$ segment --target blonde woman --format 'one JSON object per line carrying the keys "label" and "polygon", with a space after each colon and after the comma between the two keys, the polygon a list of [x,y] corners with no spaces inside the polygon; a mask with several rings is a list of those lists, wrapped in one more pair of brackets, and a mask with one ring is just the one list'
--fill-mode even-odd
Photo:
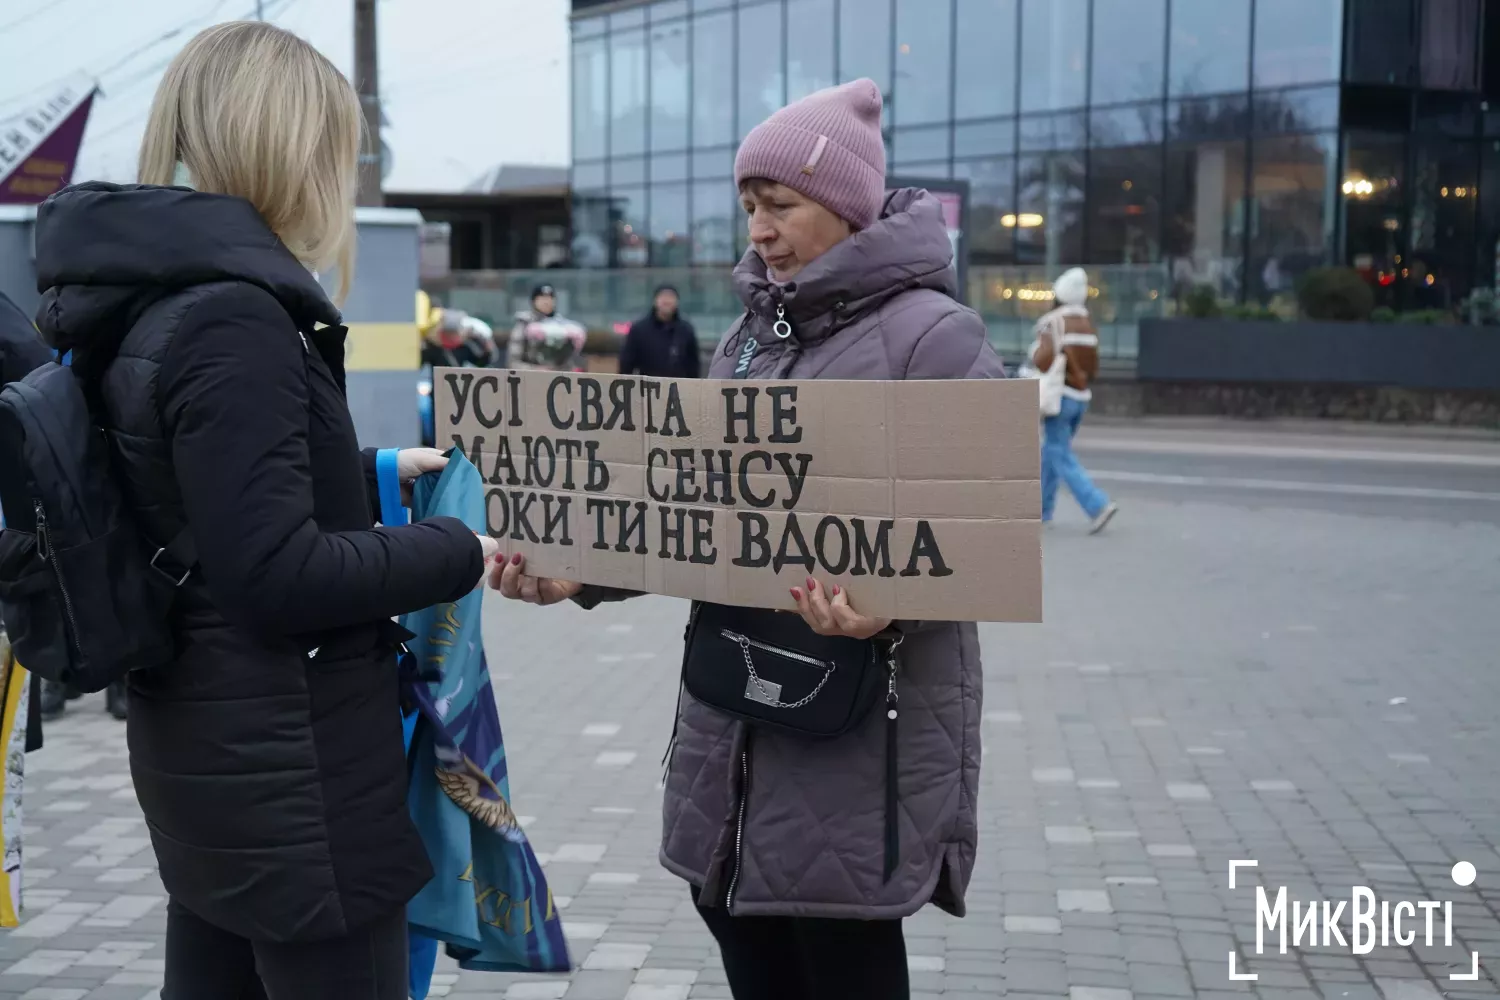
{"label": "blonde woman", "polygon": [[[350,279],[354,192],[361,117],[355,92],[329,61],[296,36],[266,23],[238,22],[212,27],[191,40],[169,67],[155,98],[141,152],[139,186],[83,184],[54,195],[38,212],[37,237],[41,329],[55,347],[73,350],[75,370],[102,403],[119,476],[146,538],[167,548],[157,566],[180,582],[173,614],[179,638],[175,662],[131,675],[128,739],[133,779],[169,896],[164,1000],[400,1000],[407,995],[404,904],[430,878],[430,866],[405,808],[406,774],[398,710],[396,615],[463,595],[477,585],[496,547],[453,520],[373,528],[373,454],[362,456],[344,397],[344,326],[313,272],[336,265],[344,288]],[[435,452],[409,449],[399,456],[404,479],[443,465]]]}

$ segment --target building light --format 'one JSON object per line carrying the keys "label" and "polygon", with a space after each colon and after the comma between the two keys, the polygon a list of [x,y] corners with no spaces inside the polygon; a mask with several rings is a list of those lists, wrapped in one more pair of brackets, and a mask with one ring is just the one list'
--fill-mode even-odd
{"label": "building light", "polygon": [[1435,284],[1435,276],[1429,273],[1425,279],[1425,284],[1430,287]]}
{"label": "building light", "polygon": [[1440,188],[1440,196],[1446,199],[1449,195],[1449,189],[1446,185]]}
{"label": "building light", "polygon": [[1127,179],[1122,182],[1122,189],[1126,191],[1132,190],[1133,186],[1133,181]]}
{"label": "building light", "polygon": [[1374,193],[1374,184],[1366,178],[1351,178],[1344,181],[1342,185],[1342,191],[1346,196],[1363,197],[1368,197]]}
{"label": "building light", "polygon": [[[1396,218],[1389,217],[1383,220],[1383,225],[1386,230],[1392,232],[1398,231],[1400,227],[1400,221]],[[1396,259],[1399,261],[1399,257]]]}

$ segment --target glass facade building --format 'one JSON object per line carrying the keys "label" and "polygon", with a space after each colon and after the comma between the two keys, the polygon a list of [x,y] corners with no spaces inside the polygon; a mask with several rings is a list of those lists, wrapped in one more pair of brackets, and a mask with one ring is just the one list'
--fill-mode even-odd
{"label": "glass facade building", "polygon": [[572,25],[573,254],[576,267],[723,267],[738,259],[747,239],[731,178],[735,145],[754,125],[787,102],[837,82],[870,76],[884,93],[890,174],[969,182],[969,263],[1053,271],[1065,265],[1155,265],[1173,293],[1207,282],[1231,300],[1264,301],[1286,293],[1309,266],[1342,262],[1359,268],[1393,307],[1444,306],[1496,278],[1500,232],[1500,115],[1486,103],[1500,75],[1485,57],[1500,26],[1500,0],[664,0],[575,3]]}

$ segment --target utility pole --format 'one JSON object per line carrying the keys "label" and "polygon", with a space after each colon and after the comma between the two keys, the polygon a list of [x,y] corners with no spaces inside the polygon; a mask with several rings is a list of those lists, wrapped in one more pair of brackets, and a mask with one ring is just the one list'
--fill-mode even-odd
{"label": "utility pole", "polygon": [[256,21],[264,21],[263,0],[256,0]]}
{"label": "utility pole", "polygon": [[383,204],[381,185],[381,166],[380,105],[378,85],[376,0],[355,0],[354,15],[355,49],[355,80],[365,124],[365,140],[359,159],[359,182],[357,204],[363,206],[379,206]]}

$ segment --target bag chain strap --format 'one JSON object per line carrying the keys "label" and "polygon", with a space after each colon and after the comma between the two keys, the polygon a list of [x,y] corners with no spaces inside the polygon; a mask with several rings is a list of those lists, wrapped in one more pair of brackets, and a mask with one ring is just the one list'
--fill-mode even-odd
{"label": "bag chain strap", "polygon": [[818,695],[829,680],[836,668],[836,664],[829,664],[824,676],[810,694],[793,703],[786,703],[770,696],[770,688],[759,677],[754,666],[749,639],[742,637],[738,643],[741,649],[750,678],[760,692],[767,697],[770,707],[787,710],[792,710],[803,707],[811,702]]}
{"label": "bag chain strap", "polygon": [[[738,642],[751,680],[759,691],[768,698],[769,707],[785,710],[794,710],[805,706],[814,700],[831,678],[837,665],[833,663],[829,664],[824,676],[809,694],[793,703],[782,702],[777,698],[771,698],[767,684],[760,678],[754,666],[749,638],[742,637]],[[888,681],[887,702],[890,713],[894,717],[895,703],[899,700],[895,690],[897,667],[896,653],[905,637],[899,637],[889,646],[887,659],[888,671]]]}

